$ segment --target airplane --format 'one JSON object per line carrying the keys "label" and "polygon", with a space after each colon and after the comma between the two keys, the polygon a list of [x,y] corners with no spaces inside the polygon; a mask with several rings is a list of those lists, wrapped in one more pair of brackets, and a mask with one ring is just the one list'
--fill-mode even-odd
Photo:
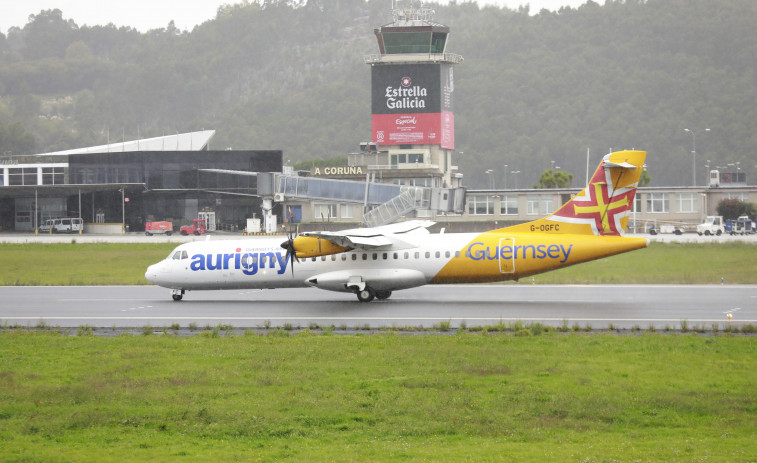
{"label": "airplane", "polygon": [[181,301],[186,291],[201,290],[313,287],[325,290],[354,293],[361,302],[388,299],[394,291],[430,284],[479,283],[515,280],[556,269],[646,247],[649,240],[624,236],[646,155],[645,151],[619,151],[605,155],[586,187],[552,214],[537,220],[480,233],[432,233],[427,229],[435,222],[414,220],[376,227],[345,230],[304,232],[294,238],[291,233],[283,243],[280,238],[249,238],[237,240],[196,241],[179,245],[162,261],[148,267],[145,278],[156,285],[171,289],[173,301]]}

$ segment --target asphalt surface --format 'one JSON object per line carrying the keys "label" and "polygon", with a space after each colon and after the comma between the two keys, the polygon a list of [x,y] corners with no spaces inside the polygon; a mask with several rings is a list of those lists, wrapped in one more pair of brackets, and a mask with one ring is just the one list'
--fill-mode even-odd
{"label": "asphalt surface", "polygon": [[[430,328],[448,321],[453,328],[464,324],[469,327],[520,321],[560,326],[565,323],[598,329],[610,328],[679,328],[684,320],[689,327],[697,325],[710,329],[714,323],[722,327],[757,323],[757,286],[670,286],[666,285],[594,286],[533,286],[521,283],[496,285],[451,285],[429,286],[396,292],[389,300],[360,304],[354,295],[322,291],[314,288],[241,291],[196,291],[187,293],[182,302],[172,302],[169,290],[153,286],[135,287],[114,286],[92,287],[0,287],[0,324],[30,326],[41,324],[64,327],[159,327],[177,324],[183,327],[225,324],[240,328],[325,326],[386,328],[423,327]],[[240,238],[240,233],[214,233],[210,236],[146,236],[142,233],[129,233],[122,235],[38,235],[0,232],[0,242],[17,243],[40,242],[166,242],[179,243],[198,240]],[[757,244],[757,235],[708,237],[691,234],[680,235],[639,235],[658,241],[726,243],[739,240]],[[728,311],[733,315],[730,323],[727,317]]]}
{"label": "asphalt surface", "polygon": [[468,328],[516,321],[537,322],[556,327],[566,324],[601,329],[609,328],[676,329],[685,321],[689,328],[700,326],[709,330],[715,323],[722,329],[729,324],[727,313],[732,313],[731,325],[757,324],[757,285],[713,285],[709,286],[637,285],[620,286],[612,285],[580,286],[560,285],[499,284],[495,285],[436,285],[398,291],[388,300],[359,303],[353,294],[328,292],[312,288],[238,291],[189,291],[181,302],[172,302],[169,290],[153,286],[51,287],[0,287],[0,324],[33,327],[41,324],[64,327],[168,327],[177,323],[180,327],[228,325],[239,328],[327,326],[357,329],[362,327],[381,328],[433,327],[447,321],[453,329],[465,324]]}

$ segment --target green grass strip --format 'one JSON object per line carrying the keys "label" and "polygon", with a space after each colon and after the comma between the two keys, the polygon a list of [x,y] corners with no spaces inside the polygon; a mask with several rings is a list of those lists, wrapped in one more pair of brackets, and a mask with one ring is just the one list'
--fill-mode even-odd
{"label": "green grass strip", "polygon": [[447,336],[317,336],[307,331],[292,337],[247,335],[227,337],[121,336],[113,338],[5,331],[0,334],[0,438],[3,461],[441,461],[702,461],[719,462],[752,461],[757,453],[757,368],[757,341],[750,337],[645,334],[638,336],[566,334],[550,333],[532,337],[471,334]]}

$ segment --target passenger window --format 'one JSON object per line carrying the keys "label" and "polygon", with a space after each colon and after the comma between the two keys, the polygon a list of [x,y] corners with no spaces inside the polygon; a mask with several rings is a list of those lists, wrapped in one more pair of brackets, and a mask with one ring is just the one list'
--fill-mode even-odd
{"label": "passenger window", "polygon": [[426,259],[430,258],[430,252],[426,251],[428,252],[425,252],[425,258],[428,258]]}
{"label": "passenger window", "polygon": [[404,255],[404,259],[409,259],[409,252],[405,252]]}
{"label": "passenger window", "polygon": [[352,259],[353,261],[357,260],[357,254],[352,254]]}
{"label": "passenger window", "polygon": [[440,251],[436,251],[435,253],[435,257],[438,258],[442,257],[441,256],[441,255]]}
{"label": "passenger window", "polygon": [[414,254],[415,259],[419,259],[420,258],[420,254],[419,252],[415,252],[415,256]]}
{"label": "passenger window", "polygon": [[455,256],[456,258],[460,258],[460,254],[461,255],[459,250],[455,252]]}
{"label": "passenger window", "polygon": [[387,260],[388,256],[388,253],[384,253],[383,252],[382,257],[383,260]]}
{"label": "passenger window", "polygon": [[331,258],[332,261],[336,261],[336,257],[337,259],[336,255],[332,255]]}
{"label": "passenger window", "polygon": [[312,262],[316,262],[316,257],[312,257],[311,260]]}
{"label": "passenger window", "polygon": [[394,252],[396,253],[393,253],[393,259],[397,260],[399,258],[398,253]]}
{"label": "passenger window", "polygon": [[445,253],[445,257],[448,258],[449,258],[451,254],[449,250],[448,249]]}
{"label": "passenger window", "polygon": [[326,260],[326,256],[322,256],[321,259],[322,262],[325,262]]}
{"label": "passenger window", "polygon": [[362,256],[362,260],[365,260],[363,261],[367,260],[368,256],[366,253],[363,253]]}
{"label": "passenger window", "polygon": [[377,260],[378,256],[378,254],[377,253],[373,253],[372,255],[372,259],[375,260]]}
{"label": "passenger window", "polygon": [[341,259],[342,261],[346,261],[347,260],[347,256],[346,254],[342,254]]}

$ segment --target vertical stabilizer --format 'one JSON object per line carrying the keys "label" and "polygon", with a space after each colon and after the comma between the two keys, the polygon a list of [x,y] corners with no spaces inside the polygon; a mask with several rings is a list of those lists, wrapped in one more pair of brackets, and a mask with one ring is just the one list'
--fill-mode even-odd
{"label": "vertical stabilizer", "polygon": [[620,151],[608,154],[603,158],[588,184],[584,189],[554,213],[542,219],[498,230],[496,232],[506,231],[511,232],[539,232],[607,236],[618,236],[623,234],[626,229],[646,155],[645,151]]}

